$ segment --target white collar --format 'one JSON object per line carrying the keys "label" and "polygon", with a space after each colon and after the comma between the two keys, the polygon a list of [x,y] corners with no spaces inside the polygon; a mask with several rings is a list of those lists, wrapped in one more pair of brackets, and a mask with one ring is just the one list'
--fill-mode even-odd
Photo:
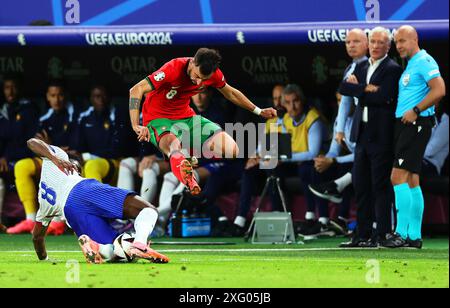
{"label": "white collar", "polygon": [[374,61],[371,57],[369,60],[369,62],[371,66],[378,65],[384,60],[388,57],[388,54],[387,54],[382,58]]}

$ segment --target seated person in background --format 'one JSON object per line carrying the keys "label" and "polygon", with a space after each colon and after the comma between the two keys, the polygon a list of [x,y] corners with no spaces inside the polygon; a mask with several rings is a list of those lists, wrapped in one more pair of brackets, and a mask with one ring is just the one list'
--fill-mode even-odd
{"label": "seated person in background", "polygon": [[105,88],[99,85],[91,88],[90,101],[92,106],[80,114],[77,131],[75,139],[75,150],[80,154],[84,162],[84,177],[91,178],[103,182],[112,184],[117,177],[119,166],[119,159],[120,141],[116,139],[123,134],[119,131],[126,128],[115,124],[117,115],[116,108],[110,106],[110,101]]}
{"label": "seated person in background", "polygon": [[[267,175],[274,175],[280,178],[282,186],[285,178],[292,176],[299,176],[303,186],[299,187],[306,199],[308,210],[306,214],[306,220],[313,220],[315,216],[316,205],[313,195],[308,189],[308,185],[317,183],[314,171],[314,158],[318,156],[323,148],[323,144],[327,137],[326,127],[320,116],[319,112],[308,104],[302,90],[298,85],[290,84],[285,87],[282,93],[282,105],[286,108],[287,112],[281,121],[281,132],[286,132],[292,135],[292,159],[281,161],[275,169],[266,171]],[[243,175],[239,208],[240,212],[238,219],[245,224],[245,219],[250,209],[252,195],[254,188],[254,184],[260,171],[257,167],[260,159],[256,158],[248,161]],[[282,210],[281,201],[278,192],[273,188],[270,189],[273,210]],[[328,207],[321,207],[319,210],[321,218],[328,218]],[[271,132],[280,128],[272,124],[268,130]]]}
{"label": "seated person in background", "polygon": [[[39,114],[36,106],[28,100],[21,98],[21,91],[18,80],[12,77],[5,77],[3,85],[3,91],[6,101],[3,105],[0,111],[0,176],[4,181],[4,186],[14,185],[15,181],[14,175],[16,175],[21,168],[16,168],[16,163],[22,159],[33,157],[33,153],[27,148],[26,141],[37,133],[38,126]],[[26,219],[15,226],[7,230],[8,233],[14,233],[18,229],[30,233],[33,227],[36,215],[35,203],[29,204],[24,203],[25,209]]]}
{"label": "seated person in background", "polygon": [[[334,138],[328,152],[325,156],[321,155],[314,159],[315,163],[315,172],[321,174],[321,179],[326,180],[333,179],[349,173],[351,182],[351,174],[354,158],[355,143],[350,141],[350,135],[353,122],[354,105],[352,104],[344,124],[344,135],[341,139],[342,145]],[[329,182],[309,185],[309,188],[316,197],[318,203],[323,203],[323,206],[327,206],[329,200],[335,203],[340,203],[339,214],[337,220],[330,220],[329,226],[322,226],[322,229],[327,228],[336,231],[337,234],[344,235],[348,234],[347,224],[349,216],[350,208],[351,191],[350,187],[346,187],[342,194],[338,190],[338,185],[333,181]],[[333,136],[337,136],[337,126],[339,115],[338,115],[334,124]],[[317,234],[314,232],[320,232],[320,227],[315,230],[309,230],[311,234]],[[341,95],[336,93],[339,107]]]}
{"label": "seated person in background", "polygon": [[[120,161],[117,184],[118,188],[134,191],[140,191],[140,196],[145,200],[149,202],[153,202],[156,196],[158,187],[158,177],[167,173],[169,169],[169,164],[163,159],[162,155],[155,146],[150,143],[138,141],[131,125],[130,117],[128,115],[128,104],[116,104],[117,117],[116,120],[117,133],[115,139],[115,147],[119,147],[120,157],[127,157]],[[131,221],[122,221],[118,220],[116,225],[118,230],[126,230],[132,226]],[[158,233],[158,227],[153,233]],[[142,122],[142,115],[140,120]]]}
{"label": "seated person in background", "polygon": [[[39,121],[39,128],[36,137],[47,143],[56,145],[68,151],[71,147],[77,123],[77,116],[72,103],[66,101],[66,96],[62,83],[57,81],[53,81],[47,86],[46,99],[50,107],[45,114]],[[40,176],[42,161],[39,157],[20,159],[15,166],[15,179],[18,195],[26,210],[27,215],[31,214],[36,215],[38,209],[37,192],[36,184]],[[47,230],[48,234],[59,235],[63,234],[65,230],[65,223],[54,219]],[[30,232],[31,223],[28,228],[27,224],[20,224],[15,227],[9,229],[8,233],[14,234]]]}
{"label": "seated person in background", "polygon": [[140,151],[135,156],[126,158],[121,160],[120,163],[118,178],[117,187],[130,190],[136,190],[136,178],[139,177],[141,179],[140,184],[140,194],[147,202],[153,202],[157,194],[158,182],[158,177],[163,176],[169,171],[170,167],[168,163],[162,157],[157,151],[151,143],[143,143]]}
{"label": "seated person in background", "polygon": [[[425,151],[424,158],[422,164],[422,169],[421,173],[422,177],[429,177],[436,176],[440,175],[446,159],[447,159],[449,152],[449,118],[448,114],[446,110],[444,110],[441,115],[437,117],[437,124],[432,130],[432,134]],[[447,109],[447,103],[440,103],[443,109]]]}

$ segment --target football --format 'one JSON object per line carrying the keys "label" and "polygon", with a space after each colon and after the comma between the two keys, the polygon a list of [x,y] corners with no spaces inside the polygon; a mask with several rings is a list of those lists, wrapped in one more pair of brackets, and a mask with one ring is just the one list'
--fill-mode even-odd
{"label": "football", "polygon": [[120,261],[133,262],[133,258],[127,254],[127,252],[134,240],[133,236],[127,233],[123,233],[116,238],[113,244],[114,249],[114,253],[116,257],[116,261]]}

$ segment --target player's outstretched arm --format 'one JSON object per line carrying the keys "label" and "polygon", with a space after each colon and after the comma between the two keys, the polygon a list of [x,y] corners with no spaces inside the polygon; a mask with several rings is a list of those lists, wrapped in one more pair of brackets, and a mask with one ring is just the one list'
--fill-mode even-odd
{"label": "player's outstretched arm", "polygon": [[222,88],[218,89],[224,96],[228,100],[240,107],[250,111],[256,114],[261,116],[266,119],[270,119],[277,116],[277,112],[274,108],[270,108],[260,109],[255,105],[240,91],[234,88],[227,84]]}
{"label": "player's outstretched arm", "polygon": [[48,227],[43,226],[41,222],[37,222],[34,227],[33,231],[32,232],[32,238],[35,250],[39,260],[46,260],[48,256],[47,255],[45,244],[45,238],[46,232]]}
{"label": "player's outstretched arm", "polygon": [[50,159],[48,160],[52,160],[54,156],[52,152],[50,151],[49,146],[49,145],[42,140],[37,138],[32,138],[27,141],[27,145],[30,150],[34,153],[40,157],[44,157]]}
{"label": "player's outstretched arm", "polygon": [[149,141],[150,136],[147,128],[139,125],[140,111],[140,105],[143,95],[153,90],[153,89],[149,82],[145,78],[131,88],[129,95],[130,96],[129,101],[129,111],[131,123],[133,129],[138,136],[138,141]]}
{"label": "player's outstretched arm", "polygon": [[70,162],[59,158],[51,152],[49,145],[43,141],[36,138],[32,138],[27,141],[27,145],[30,150],[40,157],[46,158],[53,162],[59,169],[67,174],[74,172],[77,173],[78,171],[77,166]]}

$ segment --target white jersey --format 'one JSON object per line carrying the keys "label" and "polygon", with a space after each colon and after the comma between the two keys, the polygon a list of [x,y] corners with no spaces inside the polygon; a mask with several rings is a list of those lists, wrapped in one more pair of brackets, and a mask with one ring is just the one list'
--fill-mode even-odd
{"label": "white jersey", "polygon": [[[48,225],[54,217],[64,217],[64,208],[69,195],[74,186],[86,179],[75,173],[68,175],[61,170],[47,158],[43,158],[41,177],[39,188],[38,198],[40,207],[37,214],[36,219],[37,222],[41,222],[44,226]],[[61,148],[54,146],[49,146],[52,153],[57,157],[64,160],[69,161],[68,155]]]}

